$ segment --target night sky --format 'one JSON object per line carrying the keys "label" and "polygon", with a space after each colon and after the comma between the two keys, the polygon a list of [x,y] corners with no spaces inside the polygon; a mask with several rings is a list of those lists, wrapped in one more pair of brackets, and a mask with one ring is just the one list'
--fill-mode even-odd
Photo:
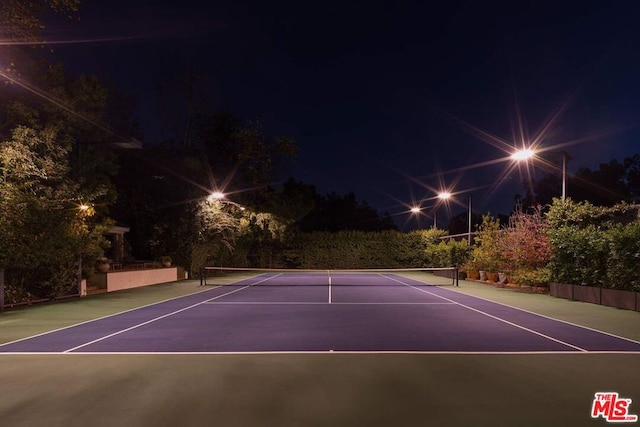
{"label": "night sky", "polygon": [[[223,2],[119,0],[94,3],[84,0],[79,23],[57,22],[46,29],[50,38],[87,42],[56,46],[53,55],[72,62],[74,69],[115,81],[140,98],[140,114],[147,145],[156,142],[153,82],[183,75],[188,68],[196,71],[202,83],[200,90],[216,108],[229,109],[241,118],[263,120],[267,133],[293,135],[301,151],[290,175],[316,187],[319,193],[354,191],[359,200],[366,200],[378,210],[393,213],[402,226],[411,201],[430,198],[442,185],[455,192],[473,190],[474,211],[508,214],[516,192],[523,193],[519,169],[503,173],[510,162],[492,162],[507,157],[510,147],[535,140],[541,148],[566,150],[570,155],[569,172],[640,152],[640,24],[640,2],[635,0],[569,1],[388,1],[288,2],[236,1]],[[543,170],[534,167],[533,173],[539,177]],[[422,206],[431,206],[434,201],[424,200]],[[455,206],[453,214],[466,210]]]}

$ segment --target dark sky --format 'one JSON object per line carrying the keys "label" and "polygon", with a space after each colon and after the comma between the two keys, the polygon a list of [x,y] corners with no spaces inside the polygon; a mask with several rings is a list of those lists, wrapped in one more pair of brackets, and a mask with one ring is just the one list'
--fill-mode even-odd
{"label": "dark sky", "polygon": [[193,68],[202,80],[201,92],[216,108],[228,108],[244,119],[263,119],[268,133],[292,135],[301,149],[292,176],[316,186],[321,195],[333,190],[341,194],[351,190],[379,210],[400,213],[415,199],[430,198],[441,183],[456,192],[472,189],[476,210],[509,213],[515,192],[521,192],[521,175],[517,169],[503,175],[509,161],[489,166],[468,167],[506,157],[509,146],[536,139],[541,148],[563,148],[572,156],[568,171],[640,153],[640,82],[640,2],[635,0],[567,1],[377,1],[297,2],[231,1],[225,2],[120,0],[94,3],[84,0],[79,24],[49,27],[50,37],[73,40],[114,38],[109,41],[56,46],[55,54],[74,59],[75,68],[122,82],[124,88],[139,96],[146,143],[155,142],[152,85],[158,79],[174,78]]}

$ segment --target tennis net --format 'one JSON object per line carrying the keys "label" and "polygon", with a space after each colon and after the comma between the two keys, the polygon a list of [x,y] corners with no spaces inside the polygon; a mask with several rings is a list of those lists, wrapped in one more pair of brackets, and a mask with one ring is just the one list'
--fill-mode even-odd
{"label": "tennis net", "polygon": [[439,286],[459,286],[458,271],[457,267],[423,268],[391,268],[369,269],[303,269],[267,268],[217,267],[209,266],[201,269],[200,276],[200,286],[212,286],[226,285],[238,283],[246,279],[259,278],[268,278],[263,286],[290,286],[301,285],[308,286],[314,284],[323,285],[330,284],[350,286],[368,286],[373,283],[380,284],[393,284],[395,278],[402,278],[414,280],[424,285]]}

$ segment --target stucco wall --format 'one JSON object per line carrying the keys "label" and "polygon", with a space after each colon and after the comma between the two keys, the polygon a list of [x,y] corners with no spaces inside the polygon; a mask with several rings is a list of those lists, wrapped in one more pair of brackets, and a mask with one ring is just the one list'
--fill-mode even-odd
{"label": "stucco wall", "polygon": [[111,271],[106,274],[108,292],[163,283],[177,281],[177,267],[162,268],[142,270],[120,271]]}

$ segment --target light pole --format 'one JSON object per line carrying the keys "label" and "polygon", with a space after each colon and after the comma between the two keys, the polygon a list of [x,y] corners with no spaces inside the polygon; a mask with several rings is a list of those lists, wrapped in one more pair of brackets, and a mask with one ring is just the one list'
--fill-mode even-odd
{"label": "light pole", "polygon": [[[472,194],[468,192],[468,227],[467,240],[468,246],[471,246],[472,226]],[[438,198],[442,200],[446,200],[452,197],[451,193],[445,191],[438,194]]]}
{"label": "light pole", "polygon": [[[566,170],[568,157],[568,153],[566,151],[562,151],[558,153],[560,153],[562,157],[562,187],[561,198],[563,202],[566,198]],[[511,158],[516,161],[525,161],[533,157],[535,154],[534,150],[530,148],[518,150],[511,155]]]}
{"label": "light pole", "polygon": [[568,155],[566,151],[562,151],[561,153],[562,157],[562,200],[564,203],[566,196],[566,171],[567,159]]}

